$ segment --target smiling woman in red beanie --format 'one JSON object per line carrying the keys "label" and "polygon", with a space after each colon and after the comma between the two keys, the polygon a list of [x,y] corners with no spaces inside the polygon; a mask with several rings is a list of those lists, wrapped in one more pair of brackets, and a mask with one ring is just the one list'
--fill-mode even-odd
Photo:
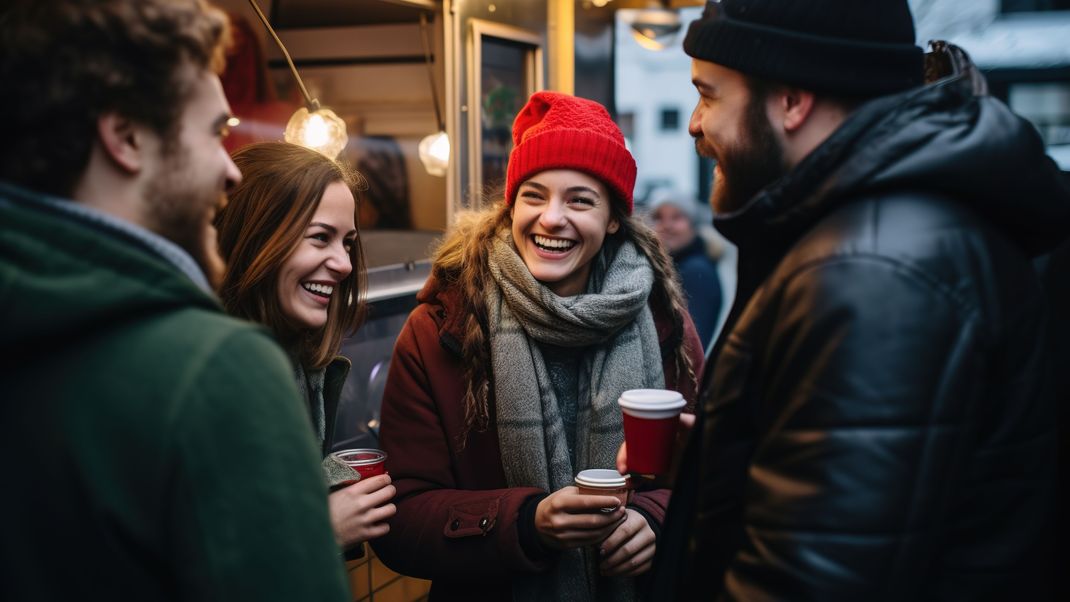
{"label": "smiling woman in red beanie", "polygon": [[536,92],[516,117],[504,199],[491,209],[461,221],[435,255],[433,272],[395,347],[383,402],[381,440],[397,490],[398,511],[388,535],[373,545],[386,564],[401,573],[432,579],[432,597],[529,600],[634,600],[633,578],[649,569],[668,498],[668,490],[636,492],[624,508],[612,497],[580,495],[572,485],[575,474],[588,468],[612,468],[623,434],[617,398],[626,389],[663,387],[679,390],[692,404],[703,353],[671,266],[653,233],[631,214],[636,167],[619,129],[600,104],[560,93]]}

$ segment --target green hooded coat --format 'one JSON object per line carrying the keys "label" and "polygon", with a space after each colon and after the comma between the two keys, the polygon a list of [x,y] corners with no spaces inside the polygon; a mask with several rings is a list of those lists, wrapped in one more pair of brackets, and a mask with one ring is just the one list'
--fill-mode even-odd
{"label": "green hooded coat", "polygon": [[0,186],[0,393],[0,454],[4,467],[0,515],[5,524],[0,542],[0,600],[70,600],[85,597],[113,600],[345,600],[348,596],[343,567],[331,530],[318,454],[287,358],[262,328],[226,316],[218,302],[169,262],[125,234],[48,208],[31,192]]}

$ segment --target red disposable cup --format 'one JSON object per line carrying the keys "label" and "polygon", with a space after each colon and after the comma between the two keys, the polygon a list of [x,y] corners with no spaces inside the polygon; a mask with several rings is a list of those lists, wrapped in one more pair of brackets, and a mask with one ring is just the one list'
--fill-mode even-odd
{"label": "red disposable cup", "polygon": [[673,448],[679,421],[678,417],[686,403],[681,394],[675,391],[656,389],[635,389],[623,392],[618,400],[623,412],[623,422],[627,452],[628,467],[631,472],[656,475],[668,472],[671,463]]}
{"label": "red disposable cup", "polygon": [[355,470],[360,474],[362,479],[385,474],[385,461],[387,454],[381,450],[375,449],[351,449],[347,450],[343,450],[333,453],[337,458]]}

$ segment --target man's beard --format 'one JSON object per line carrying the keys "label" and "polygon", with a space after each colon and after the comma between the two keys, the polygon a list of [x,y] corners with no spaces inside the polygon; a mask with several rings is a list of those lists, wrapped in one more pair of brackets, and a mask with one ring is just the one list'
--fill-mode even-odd
{"label": "man's beard", "polygon": [[710,202],[716,214],[723,214],[739,210],[764,188],[780,178],[789,171],[784,159],[784,154],[765,112],[765,95],[752,93],[745,111],[740,131],[741,139],[735,144],[724,148],[719,155],[704,137],[700,136],[695,139],[696,151],[702,156],[715,159],[718,163],[720,178],[715,178]]}
{"label": "man's beard", "polygon": [[201,269],[213,290],[217,290],[222,281],[225,265],[219,253],[217,233],[213,225],[215,212],[226,204],[226,193],[214,190],[205,190],[203,180],[198,180],[196,175],[188,173],[188,151],[177,149],[170,152],[165,165],[165,170],[147,190],[153,231],[174,243],[189,254]]}

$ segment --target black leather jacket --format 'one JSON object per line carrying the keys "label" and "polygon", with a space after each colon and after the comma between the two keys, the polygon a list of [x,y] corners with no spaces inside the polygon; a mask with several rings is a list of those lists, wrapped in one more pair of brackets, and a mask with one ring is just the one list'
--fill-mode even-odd
{"label": "black leather jacket", "polygon": [[1056,408],[1048,386],[1047,305],[1029,257],[1050,249],[1070,232],[1070,193],[1032,126],[983,93],[964,55],[955,54],[957,73],[927,86],[865,104],[790,174],[767,188],[736,213],[716,217],[715,225],[739,247],[739,290],[727,324],[708,363],[701,415],[685,454],[658,551],[654,577],[656,599],[834,600],[1037,599],[1046,585],[1044,543],[1054,513]]}

